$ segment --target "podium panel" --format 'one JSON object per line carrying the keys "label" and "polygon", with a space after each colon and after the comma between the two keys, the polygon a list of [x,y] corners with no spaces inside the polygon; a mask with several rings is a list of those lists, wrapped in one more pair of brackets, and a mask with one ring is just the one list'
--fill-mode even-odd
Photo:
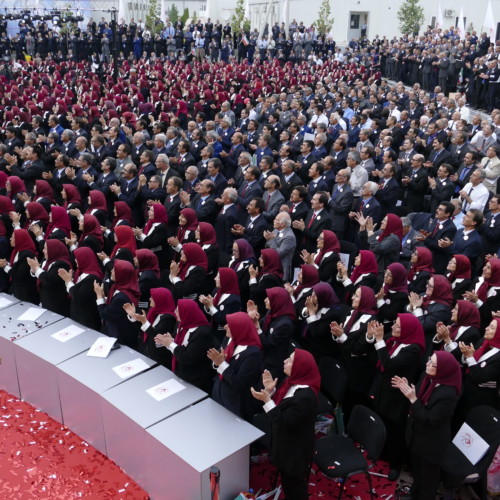
{"label": "podium panel", "polygon": [[153,500],[181,500],[190,499],[211,500],[209,474],[211,466],[216,466],[220,471],[220,499],[225,500],[232,500],[242,488],[247,488],[249,483],[249,445],[263,435],[261,431],[241,419],[209,398],[162,421],[147,429],[148,439],[146,443],[148,467],[147,484],[143,485]]}
{"label": "podium panel", "polygon": [[[128,347],[122,346],[118,349],[112,350],[107,358],[90,357],[83,353],[61,363],[57,367],[57,377],[61,402],[63,423],[84,439],[103,453],[107,454],[101,410],[101,394],[107,390],[123,382],[127,379],[147,369],[157,363]],[[137,363],[142,367],[136,372],[134,367]]]}
{"label": "podium panel", "polygon": [[61,363],[89,349],[90,347],[101,334],[75,322],[68,317],[40,330],[36,334],[25,336],[14,343],[15,356],[21,397],[48,414],[57,421],[62,423],[62,414],[57,375],[56,365]]}
{"label": "podium panel", "polygon": [[158,366],[102,393],[101,408],[108,457],[112,459],[142,486],[147,490],[151,481],[148,477],[151,473],[145,460],[150,450],[146,448],[147,436],[145,429],[181,411],[207,397],[206,393],[180,379],[163,366]]}
{"label": "podium panel", "polygon": [[1,293],[0,303],[10,299],[14,304],[0,309],[0,357],[1,361],[0,366],[0,387],[19,398],[21,397],[18,379],[16,362],[15,357],[15,342],[36,332],[60,320],[64,317],[27,302],[19,302],[13,297]]}

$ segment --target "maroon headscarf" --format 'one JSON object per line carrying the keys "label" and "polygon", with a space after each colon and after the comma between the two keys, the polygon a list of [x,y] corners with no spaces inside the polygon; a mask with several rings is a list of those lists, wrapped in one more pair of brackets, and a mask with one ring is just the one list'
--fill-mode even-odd
{"label": "maroon headscarf", "polygon": [[325,307],[331,307],[339,303],[339,300],[335,292],[330,284],[323,282],[315,284],[312,288],[317,298],[318,304],[318,309],[321,309]]}
{"label": "maroon headscarf", "polygon": [[67,208],[69,204],[73,203],[77,203],[81,205],[82,202],[80,194],[77,188],[72,184],[63,184],[63,188],[65,192],[66,196],[66,201],[65,199],[64,207]]}
{"label": "maroon headscarf", "polygon": [[291,387],[295,385],[305,385],[311,388],[315,393],[317,395],[320,389],[321,382],[321,378],[319,370],[315,360],[311,353],[302,349],[295,349],[294,354],[294,358],[291,370],[290,376],[285,379],[277,391],[273,399],[277,405],[282,401]]}
{"label": "maroon headscarf", "polygon": [[196,231],[199,223],[197,218],[196,213],[193,209],[185,208],[180,211],[180,213],[186,220],[185,226],[179,225],[178,230],[177,237],[180,243],[182,243],[185,235],[186,231]]}
{"label": "maroon headscarf", "polygon": [[125,293],[131,302],[137,307],[140,295],[140,291],[138,286],[137,271],[131,263],[127,261],[116,259],[113,266],[115,278],[114,283],[111,287],[107,299],[107,304],[111,303],[115,291],[119,291]]}
{"label": "maroon headscarf", "polygon": [[27,229],[33,221],[39,221],[45,224],[49,224],[49,216],[44,206],[38,202],[30,202],[25,206],[29,213],[29,220],[26,221],[25,228]]}
{"label": "maroon headscarf", "polygon": [[447,276],[450,282],[452,282],[456,279],[471,279],[471,266],[469,258],[464,255],[456,254],[452,256],[456,262],[456,267],[455,271],[451,273]]}
{"label": "maroon headscarf", "polygon": [[433,259],[432,252],[428,248],[424,247],[416,247],[415,251],[417,252],[417,262],[413,263],[408,273],[408,281],[411,282],[416,273],[424,270],[430,272],[431,274],[435,271],[432,265]]}
{"label": "maroon headscarf", "polygon": [[457,300],[456,307],[458,308],[457,313],[457,321],[449,327],[449,331],[451,340],[454,341],[460,327],[465,326],[471,327],[480,328],[480,314],[478,309],[475,304],[469,301],[465,300]]}
{"label": "maroon headscarf", "polygon": [[256,261],[256,259],[254,251],[250,244],[246,239],[241,238],[234,241],[238,248],[239,254],[239,258],[234,260],[231,264],[230,268],[236,269],[239,264],[244,261],[251,260]]}
{"label": "maroon headscarf", "polygon": [[216,244],[216,235],[215,230],[212,224],[205,222],[200,222],[199,225],[199,235],[200,233],[199,242],[200,245],[212,245]]}
{"label": "maroon headscarf", "polygon": [[139,273],[150,270],[154,272],[159,279],[160,275],[160,271],[158,259],[156,255],[152,250],[148,249],[140,249],[136,251],[136,255],[138,263],[138,269]]}
{"label": "maroon headscarf", "polygon": [[10,184],[11,188],[10,195],[11,199],[15,197],[18,193],[22,192],[26,192],[26,188],[24,182],[19,177],[15,176],[9,176],[8,180]]}
{"label": "maroon headscarf", "polygon": [[421,354],[425,351],[425,338],[422,325],[418,318],[409,313],[399,313],[398,317],[400,321],[401,330],[400,337],[395,337],[391,336],[386,342],[389,356],[402,344],[415,344],[419,346]]}
{"label": "maroon headscarf", "polygon": [[256,328],[251,318],[244,312],[237,312],[226,316],[227,324],[231,333],[231,337],[232,339],[227,346],[225,352],[225,361],[229,363],[237,346],[249,346],[254,345],[262,349],[262,345]]}
{"label": "maroon headscarf", "polygon": [[161,223],[168,224],[168,217],[165,206],[158,203],[152,204],[153,210],[153,214],[154,214],[153,218],[148,220],[144,229],[144,233],[146,236],[149,232],[153,224],[157,223]]}
{"label": "maroon headscarf", "polygon": [[86,213],[90,213],[96,209],[107,211],[107,203],[106,198],[103,192],[98,190],[93,190],[89,191],[90,203],[86,212]]}
{"label": "maroon headscarf", "polygon": [[55,228],[59,229],[64,232],[65,236],[69,238],[71,230],[71,225],[69,217],[67,211],[64,207],[58,206],[51,206],[51,218],[52,222],[49,222],[45,235],[45,239],[48,240],[50,235]]}
{"label": "maroon headscarf", "polygon": [[110,258],[114,257],[119,249],[124,248],[128,249],[134,257],[136,255],[137,247],[136,240],[133,231],[131,227],[126,225],[120,225],[115,228],[116,243],[111,255]]}
{"label": "maroon headscarf", "polygon": [[102,248],[104,241],[101,227],[99,222],[97,218],[93,215],[89,214],[85,214],[83,222],[83,230],[79,240],[80,243],[84,241],[87,236],[94,236],[99,242]]}
{"label": "maroon headscarf", "polygon": [[314,265],[303,264],[301,267],[302,277],[302,282],[295,289],[293,294],[296,299],[304,288],[311,288],[320,281],[320,278],[318,270]]}
{"label": "maroon headscarf", "polygon": [[381,242],[391,234],[395,234],[401,242],[403,235],[403,229],[402,222],[400,217],[394,214],[390,213],[386,215],[387,221],[386,227],[378,237],[378,241]]}
{"label": "maroon headscarf", "polygon": [[88,247],[82,247],[75,249],[74,254],[77,265],[78,266],[75,272],[74,279],[75,284],[81,274],[88,274],[96,276],[101,281],[104,275],[96,256],[94,252]]}
{"label": "maroon headscarf", "polygon": [[486,301],[487,297],[488,289],[491,287],[500,287],[500,258],[491,258],[489,261],[491,268],[491,273],[489,278],[485,279],[479,288],[477,292],[478,297],[482,302]]}
{"label": "maroon headscarf", "polygon": [[117,214],[112,221],[111,230],[115,230],[114,229],[119,220],[127,221],[132,226],[135,224],[131,209],[129,205],[125,202],[121,201],[116,201],[114,204]]}
{"label": "maroon headscarf", "polygon": [[376,298],[374,292],[370,287],[364,286],[360,286],[358,289],[361,295],[360,297],[359,304],[357,309],[353,309],[350,319],[344,327],[344,332],[349,333],[352,327],[356,322],[361,315],[365,314],[376,315],[377,313]]}
{"label": "maroon headscarf", "polygon": [[434,354],[436,355],[437,359],[436,375],[432,377],[426,374],[418,392],[417,397],[423,405],[426,405],[429,400],[436,385],[448,385],[455,388],[457,396],[461,393],[462,380],[461,367],[453,355],[446,351],[435,351]]}
{"label": "maroon headscarf", "polygon": [[37,251],[35,245],[28,231],[24,229],[19,229],[14,231],[14,247],[11,255],[10,264],[13,265],[17,254],[23,251],[31,251],[36,257]]}
{"label": "maroon headscarf", "polygon": [[15,211],[15,208],[10,198],[6,196],[2,195],[0,195],[0,214],[8,214],[12,211]]}
{"label": "maroon headscarf", "polygon": [[263,260],[263,266],[260,272],[260,275],[271,274],[275,275],[282,279],[283,277],[283,270],[282,266],[281,259],[277,251],[273,249],[268,248],[261,251],[261,256]]}
{"label": "maroon headscarf", "polygon": [[55,203],[54,191],[49,183],[45,180],[41,179],[37,179],[35,182],[36,190],[36,195],[37,199],[43,197],[49,199],[53,203]]}
{"label": "maroon headscarf", "polygon": [[358,278],[363,274],[371,273],[377,275],[378,273],[378,267],[377,263],[376,258],[373,252],[369,250],[360,250],[359,254],[360,256],[360,264],[353,269],[350,279],[354,284]]}
{"label": "maroon headscarf", "polygon": [[388,285],[384,284],[384,291],[386,294],[390,291],[408,293],[408,288],[407,273],[406,269],[402,264],[398,263],[392,263],[386,268],[391,272],[392,278],[392,284]]}
{"label": "maroon headscarf", "polygon": [[296,313],[294,305],[288,292],[283,287],[272,287],[265,290],[270,303],[270,310],[267,312],[262,329],[266,334],[271,322],[278,317],[287,316],[294,321],[296,320]]}
{"label": "maroon headscarf", "polygon": [[422,307],[425,311],[429,305],[431,301],[433,301],[451,307],[454,301],[452,288],[450,283],[446,277],[442,275],[433,275],[434,287],[431,296],[424,296]]}
{"label": "maroon headscarf", "polygon": [[484,353],[488,352],[492,347],[500,349],[500,319],[495,318],[492,320],[496,321],[496,330],[494,338],[490,340],[484,339],[482,344],[478,350],[474,354],[474,358],[477,362]]}
{"label": "maroon headscarf", "polygon": [[179,276],[183,281],[185,278],[189,267],[193,266],[197,266],[202,267],[206,272],[208,268],[208,260],[206,255],[203,249],[196,243],[191,242],[186,244],[182,246],[182,251],[186,257],[186,262],[181,261],[179,267]]}
{"label": "maroon headscarf", "polygon": [[148,310],[147,316],[147,320],[152,324],[160,314],[169,314],[175,317],[175,302],[171,291],[163,287],[159,287],[150,289],[150,293],[155,305]]}
{"label": "maroon headscarf", "polygon": [[321,263],[324,254],[332,251],[340,255],[340,243],[336,235],[333,231],[327,230],[322,231],[323,239],[323,249],[318,252],[313,262],[318,265]]}
{"label": "maroon headscarf", "polygon": [[218,272],[220,281],[220,287],[217,291],[213,300],[213,305],[218,305],[220,298],[223,294],[231,294],[240,295],[239,283],[238,278],[236,273],[232,268],[219,268]]}
{"label": "maroon headscarf", "polygon": [[43,269],[47,271],[50,265],[57,260],[62,261],[68,264],[71,268],[72,266],[68,248],[63,242],[57,239],[50,239],[45,242],[48,257],[43,266]]}

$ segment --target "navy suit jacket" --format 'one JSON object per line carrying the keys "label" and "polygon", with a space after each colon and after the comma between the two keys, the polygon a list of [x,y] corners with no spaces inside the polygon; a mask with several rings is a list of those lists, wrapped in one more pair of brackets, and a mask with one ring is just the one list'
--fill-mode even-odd
{"label": "navy suit jacket", "polygon": [[476,230],[464,237],[463,233],[465,229],[461,228],[463,229],[458,230],[453,241],[452,249],[451,254],[462,254],[467,256],[471,262],[472,267],[474,267],[475,261],[482,253],[482,242],[481,237],[478,231]]}

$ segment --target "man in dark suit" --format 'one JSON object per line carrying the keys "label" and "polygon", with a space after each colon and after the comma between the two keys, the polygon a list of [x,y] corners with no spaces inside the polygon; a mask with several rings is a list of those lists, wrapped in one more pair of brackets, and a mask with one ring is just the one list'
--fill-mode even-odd
{"label": "man in dark suit", "polygon": [[488,207],[489,211],[486,216],[484,221],[479,230],[482,237],[483,251],[483,256],[497,253],[500,248],[500,195],[494,195],[489,201]]}
{"label": "man in dark suit", "polygon": [[250,200],[255,197],[262,197],[262,189],[258,181],[260,175],[260,171],[258,167],[249,166],[244,173],[244,181],[237,191],[238,192],[238,196],[236,204],[241,214],[245,210]]}
{"label": "man in dark suit", "polygon": [[195,160],[193,156],[189,151],[190,146],[188,141],[184,140],[179,141],[177,148],[178,148],[178,155],[174,158],[171,159],[171,161],[176,167],[176,169],[182,177],[185,177],[185,172],[188,167],[196,164]]}
{"label": "man in dark suit", "polygon": [[201,152],[206,145],[206,144],[203,140],[203,135],[200,129],[197,128],[193,130],[191,138],[191,146],[190,151],[194,158],[197,164],[201,159]]}
{"label": "man in dark suit", "polygon": [[329,215],[327,209],[329,197],[327,192],[318,192],[313,197],[311,201],[311,208],[306,216],[305,220],[297,220],[293,221],[292,226],[295,229],[302,232],[303,237],[301,242],[296,243],[309,252],[314,252],[317,247],[317,239],[323,230],[332,230],[332,220]]}
{"label": "man in dark suit", "polygon": [[197,192],[193,197],[184,191],[180,192],[181,205],[181,209],[187,207],[195,210],[199,221],[214,224],[216,217],[219,212],[219,208],[213,193],[215,188],[214,183],[208,179],[203,179],[196,188]]}
{"label": "man in dark suit", "polygon": [[182,188],[182,179],[176,175],[168,179],[166,187],[167,195],[164,205],[167,212],[168,219],[167,228],[168,237],[175,236],[177,235],[177,231],[179,224],[179,215],[181,208],[181,200],[179,195]]}
{"label": "man in dark suit", "polygon": [[110,186],[117,183],[117,179],[113,171],[116,167],[116,158],[108,157],[101,162],[101,174],[96,178],[86,174],[82,176],[85,181],[90,184],[90,190],[100,190],[106,197],[108,209],[108,215],[112,215],[113,211],[115,198],[113,194],[110,190]]}
{"label": "man in dark suit", "polygon": [[400,198],[401,189],[395,178],[396,174],[396,166],[392,163],[387,163],[379,173],[379,189],[377,192],[376,196],[381,208],[381,217],[384,217],[388,213],[394,213],[398,199]]}
{"label": "man in dark suit", "polygon": [[100,169],[101,162],[106,158],[113,155],[111,149],[106,146],[106,140],[102,135],[98,134],[93,136],[91,140],[91,149],[94,156],[94,160],[93,165],[96,170]]}
{"label": "man in dark suit", "polygon": [[[75,158],[77,151],[74,140],[73,141],[74,136],[73,131],[67,129],[62,132],[61,138],[61,142],[60,149],[61,153],[71,158]],[[55,144],[57,142],[57,141],[53,143]]]}
{"label": "man in dark suit", "polygon": [[350,175],[349,171],[346,169],[341,169],[336,176],[336,184],[333,190],[332,195],[328,204],[330,210],[332,222],[332,229],[336,234],[339,239],[344,239],[344,237],[347,233],[348,225],[348,216],[351,211],[354,198],[353,192],[348,183]]}
{"label": "man in dark suit", "polygon": [[424,165],[428,171],[430,176],[436,176],[439,166],[445,163],[449,164],[451,160],[451,154],[445,149],[446,137],[439,136],[434,139],[433,144],[433,149]]}
{"label": "man in dark suit", "polygon": [[347,145],[343,139],[339,138],[334,142],[331,155],[335,162],[334,167],[335,172],[336,172],[347,167]]}
{"label": "man in dark suit", "polygon": [[131,158],[134,164],[138,167],[140,163],[140,157],[142,153],[146,150],[145,139],[145,135],[141,132],[137,132],[133,135],[132,139]]}
{"label": "man in dark suit", "polygon": [[413,156],[411,164],[411,169],[409,169],[403,174],[402,183],[402,187],[406,192],[405,205],[410,212],[420,211],[424,205],[424,197],[429,188],[428,178],[428,174],[426,170],[423,166],[424,160],[424,155],[417,154]]}
{"label": "man in dark suit", "polygon": [[177,136],[177,132],[175,127],[168,127],[166,134],[167,141],[165,145],[167,150],[166,155],[170,158],[176,157],[178,151],[177,147],[180,140],[181,139]]}
{"label": "man in dark suit", "polygon": [[116,155],[118,147],[123,143],[121,139],[120,138],[120,131],[119,127],[115,126],[113,126],[109,128],[109,139],[107,143],[107,147],[109,148],[111,152],[111,156],[116,158]]}
{"label": "man in dark suit", "polygon": [[226,177],[220,172],[222,165],[221,161],[217,158],[212,158],[214,159],[209,160],[207,167],[207,174],[208,174],[206,178],[210,180],[214,183],[215,187],[214,194],[216,198],[221,197],[222,193],[227,186],[228,185]]}
{"label": "man in dark suit", "polygon": [[268,221],[264,218],[263,213],[265,206],[263,199],[257,197],[250,200],[247,209],[248,216],[244,224],[245,225],[235,224],[231,230],[231,231],[235,238],[245,238],[250,244],[254,250],[257,258],[260,256],[260,251],[264,248],[265,244],[264,231],[270,228]]}
{"label": "man in dark suit", "polygon": [[467,142],[468,138],[468,134],[464,131],[458,131],[455,132],[451,140],[452,144],[450,151],[451,159],[450,157],[449,162],[456,170],[463,163],[466,153],[472,150],[471,146]]}
{"label": "man in dark suit", "polygon": [[175,169],[170,166],[170,162],[166,154],[159,154],[156,158],[155,162],[156,170],[155,174],[160,176],[161,180],[160,186],[165,189],[169,178],[175,176],[180,177],[179,173]]}
{"label": "man in dark suit", "polygon": [[230,152],[222,151],[220,156],[222,161],[224,173],[226,177],[233,178],[238,167],[238,159],[241,153],[245,151],[243,144],[243,135],[239,132],[235,132],[231,138],[232,145],[229,151]]}
{"label": "man in dark suit", "polygon": [[353,211],[349,213],[350,220],[355,222],[355,217],[357,213],[361,212],[364,218],[371,217],[375,225],[378,224],[382,219],[381,206],[375,196],[379,188],[379,186],[374,182],[368,181],[363,186],[361,190],[361,196],[356,203]]}
{"label": "man in dark suit", "polygon": [[439,246],[439,241],[446,238],[453,241],[457,230],[452,218],[455,207],[448,201],[444,201],[436,208],[435,217],[428,230],[421,230],[419,235],[416,240],[422,242],[426,247],[430,249],[433,254],[433,266],[436,272],[440,274],[446,274],[446,268],[451,257],[451,247],[443,247]]}
{"label": "man in dark suit", "polygon": [[454,175],[450,176],[450,179],[456,184],[455,191],[456,196],[469,182],[471,174],[477,169],[477,163],[479,159],[478,153],[474,151],[469,151],[465,154],[463,162],[460,166],[458,170]]}
{"label": "man in dark suit", "polygon": [[355,148],[359,140],[359,133],[361,129],[359,125],[360,119],[358,116],[355,115],[351,117],[350,124],[351,126],[348,132],[348,139],[347,148]]}
{"label": "man in dark suit", "polygon": [[125,201],[130,207],[132,211],[136,225],[137,226],[143,226],[144,216],[141,211],[141,206],[138,194],[138,186],[137,167],[131,163],[125,166],[123,171],[122,180],[120,185],[117,184],[110,186],[110,190],[114,193],[118,201]]}
{"label": "man in dark suit", "polygon": [[5,157],[9,164],[5,167],[14,175],[17,176],[23,180],[28,194],[32,194],[36,179],[42,179],[42,175],[46,170],[45,166],[41,158],[43,153],[40,146],[37,145],[30,148],[26,148],[27,156],[25,161],[22,166],[19,166],[15,155],[6,155]]}
{"label": "man in dark suit", "polygon": [[[154,154],[151,150],[144,150],[140,157],[140,163],[138,169],[138,176],[144,175],[148,181],[154,175],[156,175],[157,169],[155,163],[153,163],[155,159]],[[160,176],[160,181],[164,180]]]}
{"label": "man in dark suit", "polygon": [[286,160],[281,166],[283,180],[282,183],[282,193],[285,199],[285,200],[289,199],[292,191],[295,187],[299,185],[303,185],[303,183],[299,176],[295,172],[295,163],[291,160]]}
{"label": "man in dark suit", "polygon": [[308,172],[310,168],[314,163],[318,161],[316,157],[312,152],[314,148],[314,142],[310,140],[304,140],[301,146],[300,152],[302,153],[297,157],[296,168],[296,173],[302,180],[305,185],[308,181]]}
{"label": "man in dark suit", "polygon": [[219,213],[216,218],[214,226],[216,234],[216,238],[220,251],[228,255],[232,255],[232,248],[235,238],[231,230],[238,221],[239,212],[235,204],[237,200],[238,196],[236,189],[232,188],[226,188],[221,196],[222,206]]}

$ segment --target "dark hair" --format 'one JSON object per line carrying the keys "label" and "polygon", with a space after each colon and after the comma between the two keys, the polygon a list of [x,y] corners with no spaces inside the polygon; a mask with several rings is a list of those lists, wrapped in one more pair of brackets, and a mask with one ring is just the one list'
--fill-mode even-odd
{"label": "dark hair", "polygon": [[445,210],[444,210],[447,215],[451,217],[453,215],[455,208],[455,207],[451,202],[447,201],[444,201],[439,204],[444,207],[445,207]]}
{"label": "dark hair", "polygon": [[301,185],[297,185],[292,189],[292,193],[295,189],[298,192],[299,196],[301,199],[302,200],[306,199],[308,194],[306,187],[305,187]]}
{"label": "dark hair", "polygon": [[260,214],[262,214],[264,212],[265,208],[265,203],[263,199],[259,197],[255,197],[250,200],[251,201],[255,201],[255,207],[258,209],[259,213]]}

